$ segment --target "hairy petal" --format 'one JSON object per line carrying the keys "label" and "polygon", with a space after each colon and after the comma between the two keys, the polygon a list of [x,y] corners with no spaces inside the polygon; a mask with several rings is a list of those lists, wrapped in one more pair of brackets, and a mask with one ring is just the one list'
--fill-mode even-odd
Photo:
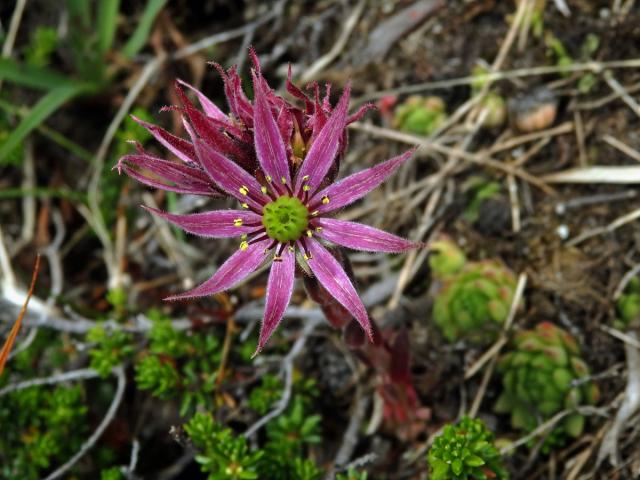
{"label": "hairy petal", "polygon": [[265,90],[262,79],[252,72],[255,93],[254,110],[254,133],[256,153],[262,169],[265,175],[271,176],[276,184],[280,185],[281,179],[285,179],[287,183],[291,184],[291,180],[285,146],[275,119],[273,115],[267,98],[268,94]]}
{"label": "hairy petal", "polygon": [[183,105],[183,108],[193,128],[192,130],[202,139],[218,150],[238,159],[242,159],[246,157],[248,153],[245,145],[226,134],[227,131],[236,134],[235,128],[228,122],[209,117],[197,109],[185,93],[179,83],[176,83],[176,92]]}
{"label": "hairy petal", "polygon": [[295,253],[286,248],[281,255],[282,261],[273,261],[267,285],[264,317],[261,328],[258,345],[254,356],[260,352],[268,340],[279,324],[292,296],[295,273]]}
{"label": "hairy petal", "polygon": [[354,222],[340,220],[329,218],[320,218],[314,221],[314,224],[322,228],[316,235],[331,242],[351,249],[378,252],[399,253],[420,245],[410,241],[376,228]]}
{"label": "hairy petal", "polygon": [[133,115],[131,115],[132,119],[148,130],[156,140],[171,152],[187,164],[197,164],[197,159],[193,145],[187,141],[170,133],[158,126],[144,121]]}
{"label": "hairy petal", "polygon": [[[382,183],[390,176],[407,160],[411,157],[415,150],[415,148],[399,156],[393,158],[368,169],[363,170],[332,184],[315,195],[310,202],[311,205],[315,206],[319,213],[328,212],[340,208],[353,202],[363,197]],[[329,199],[329,203],[321,203],[324,197]]]}
{"label": "hairy petal", "polygon": [[152,187],[174,192],[210,196],[220,196],[219,192],[215,190],[211,180],[205,172],[200,169],[158,158],[148,154],[134,154],[125,156],[120,159],[117,167],[120,172],[124,171],[128,175],[141,183]]}
{"label": "hairy petal", "polygon": [[355,113],[349,116],[346,123],[348,125],[355,122],[360,120],[369,110],[373,110],[377,109],[376,105],[372,103],[366,103],[360,107]]}
{"label": "hairy petal", "polygon": [[309,239],[306,243],[311,257],[308,261],[309,267],[318,280],[334,298],[350,312],[358,322],[372,340],[372,329],[367,312],[352,283],[345,271],[339,263],[328,250],[317,241],[313,239]]}
{"label": "hairy petal", "polygon": [[[189,214],[173,214],[149,207],[142,206],[153,214],[170,222],[176,226],[190,233],[204,237],[218,238],[235,237],[252,232],[262,227],[260,216],[252,212],[244,210],[221,210]],[[234,222],[240,220],[240,225],[236,226]]]}
{"label": "hairy petal", "polygon": [[219,109],[210,99],[199,90],[185,81],[178,79],[178,83],[188,88],[195,93],[197,97],[199,102],[207,116],[224,122],[228,122],[229,120],[226,114]]}
{"label": "hairy petal", "polygon": [[[268,200],[262,193],[260,185],[255,178],[235,163],[201,140],[196,139],[195,144],[196,152],[203,167],[217,186],[240,201],[260,210]],[[242,193],[248,190],[248,194]]]}
{"label": "hairy petal", "polygon": [[209,63],[216,68],[223,79],[224,83],[224,89],[230,109],[234,117],[241,120],[249,128],[253,127],[253,107],[242,90],[241,79],[237,72],[237,67],[232,67],[227,71],[219,64],[214,61]]}
{"label": "hairy petal", "polygon": [[[299,192],[303,183],[307,183],[311,187],[310,194],[314,194],[334,161],[345,128],[350,94],[350,85],[347,84],[338,105],[313,142],[309,151],[297,175],[296,182],[296,192]],[[303,180],[305,176],[309,177],[307,181]]]}
{"label": "hairy petal", "polygon": [[193,289],[183,293],[166,298],[165,300],[175,300],[212,295],[231,288],[245,278],[259,267],[263,263],[266,258],[265,249],[269,244],[272,241],[268,239],[263,241],[252,244],[245,250],[238,250],[223,264],[211,278]]}

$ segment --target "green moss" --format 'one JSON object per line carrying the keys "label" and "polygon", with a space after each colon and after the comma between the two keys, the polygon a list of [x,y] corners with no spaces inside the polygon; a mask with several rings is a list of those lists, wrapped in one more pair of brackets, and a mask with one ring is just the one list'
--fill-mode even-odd
{"label": "green moss", "polygon": [[431,480],[486,480],[490,479],[503,480],[509,477],[503,466],[499,451],[493,444],[493,435],[481,420],[465,417],[455,425],[448,425],[444,427],[442,434],[436,437],[427,458],[431,471]]}

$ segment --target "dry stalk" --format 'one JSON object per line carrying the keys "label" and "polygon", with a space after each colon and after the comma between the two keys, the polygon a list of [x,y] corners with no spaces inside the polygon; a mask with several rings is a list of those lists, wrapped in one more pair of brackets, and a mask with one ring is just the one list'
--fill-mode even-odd
{"label": "dry stalk", "polygon": [[618,441],[621,434],[628,425],[631,418],[640,408],[640,345],[638,341],[638,337],[635,332],[631,331],[627,333],[628,337],[635,340],[635,345],[625,341],[625,351],[627,363],[627,383],[622,403],[611,426],[605,435],[599,450],[597,460],[598,466],[607,458],[614,467],[618,466],[620,462],[620,455],[618,447]]}

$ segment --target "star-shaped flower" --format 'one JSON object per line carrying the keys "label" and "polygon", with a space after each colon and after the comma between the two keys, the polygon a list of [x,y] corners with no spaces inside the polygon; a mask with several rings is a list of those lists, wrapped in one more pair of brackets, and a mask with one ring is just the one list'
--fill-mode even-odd
{"label": "star-shaped flower", "polygon": [[[296,137],[283,132],[278,120],[280,110],[276,108],[275,96],[258,70],[252,72],[255,97],[251,109],[253,147],[258,166],[253,172],[201,134],[187,128],[192,138],[192,151],[180,170],[181,185],[197,185],[199,190],[220,191],[238,200],[241,210],[219,210],[183,215],[176,215],[148,208],[154,214],[193,234],[212,238],[241,237],[239,249],[225,261],[211,278],[193,289],[168,299],[173,300],[211,295],[231,288],[268,261],[272,263],[266,291],[265,311],[256,354],[261,350],[280,322],[292,295],[297,261],[305,271],[310,272],[359,323],[371,339],[373,334],[368,314],[352,282],[340,264],[323,244],[330,243],[358,250],[398,253],[419,245],[384,231],[358,223],[330,218],[333,212],[363,197],[383,182],[412,155],[411,151],[333,183],[327,179],[346,140],[346,126],[353,117],[348,116],[350,85],[346,86],[338,103],[313,136],[307,131],[301,158],[296,156],[295,147]],[[189,176],[190,161],[197,164],[197,175]]]}

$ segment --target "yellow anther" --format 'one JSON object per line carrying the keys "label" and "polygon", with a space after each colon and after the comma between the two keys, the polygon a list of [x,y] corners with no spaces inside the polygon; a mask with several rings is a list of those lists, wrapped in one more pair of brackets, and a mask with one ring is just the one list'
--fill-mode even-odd
{"label": "yellow anther", "polygon": [[249,191],[248,187],[247,187],[243,185],[243,186],[240,187],[239,190],[242,195],[248,195]]}
{"label": "yellow anther", "polygon": [[308,237],[312,237],[312,235],[313,235],[311,230],[307,230],[306,233]]}
{"label": "yellow anther", "polygon": [[311,211],[310,216],[316,216],[320,213],[318,212],[320,211],[316,210],[312,212]]}
{"label": "yellow anther", "polygon": [[290,245],[289,244],[288,249],[290,252],[294,252],[295,250],[296,249],[292,246]]}
{"label": "yellow anther", "polygon": [[308,261],[313,258],[311,254],[309,252],[308,256],[307,254],[303,254],[303,256],[304,260]]}
{"label": "yellow anther", "polygon": [[266,186],[262,186],[261,189],[261,190],[263,194],[267,194],[267,188]]}
{"label": "yellow anther", "polygon": [[243,203],[241,204],[242,208],[247,209],[249,209],[249,205],[247,203]]}
{"label": "yellow anther", "polygon": [[321,202],[322,200],[322,204],[326,205],[327,204],[330,202],[329,197],[325,195],[324,197],[323,195]]}
{"label": "yellow anther", "polygon": [[322,227],[316,227],[316,232],[320,232],[324,229]]}
{"label": "yellow anther", "polygon": [[241,218],[236,218],[238,219],[234,219],[234,226],[238,227],[242,226],[243,222]]}
{"label": "yellow anther", "polygon": [[311,178],[310,177],[309,175],[306,175],[302,177],[302,180],[306,182],[307,181]]}
{"label": "yellow anther", "polygon": [[271,183],[272,181],[272,177],[268,175],[265,178],[267,182]]}
{"label": "yellow anther", "polygon": [[303,184],[302,190],[305,191],[305,192],[310,190],[310,186],[305,184],[304,186]]}
{"label": "yellow anther", "polygon": [[284,185],[288,184],[287,183],[287,179],[283,176],[281,179],[281,183]]}
{"label": "yellow anther", "polygon": [[242,241],[239,248],[240,248],[241,251],[246,251],[248,249],[249,245],[247,241]]}
{"label": "yellow anther", "polygon": [[244,234],[240,237],[242,241],[247,240],[248,236],[248,234]]}

